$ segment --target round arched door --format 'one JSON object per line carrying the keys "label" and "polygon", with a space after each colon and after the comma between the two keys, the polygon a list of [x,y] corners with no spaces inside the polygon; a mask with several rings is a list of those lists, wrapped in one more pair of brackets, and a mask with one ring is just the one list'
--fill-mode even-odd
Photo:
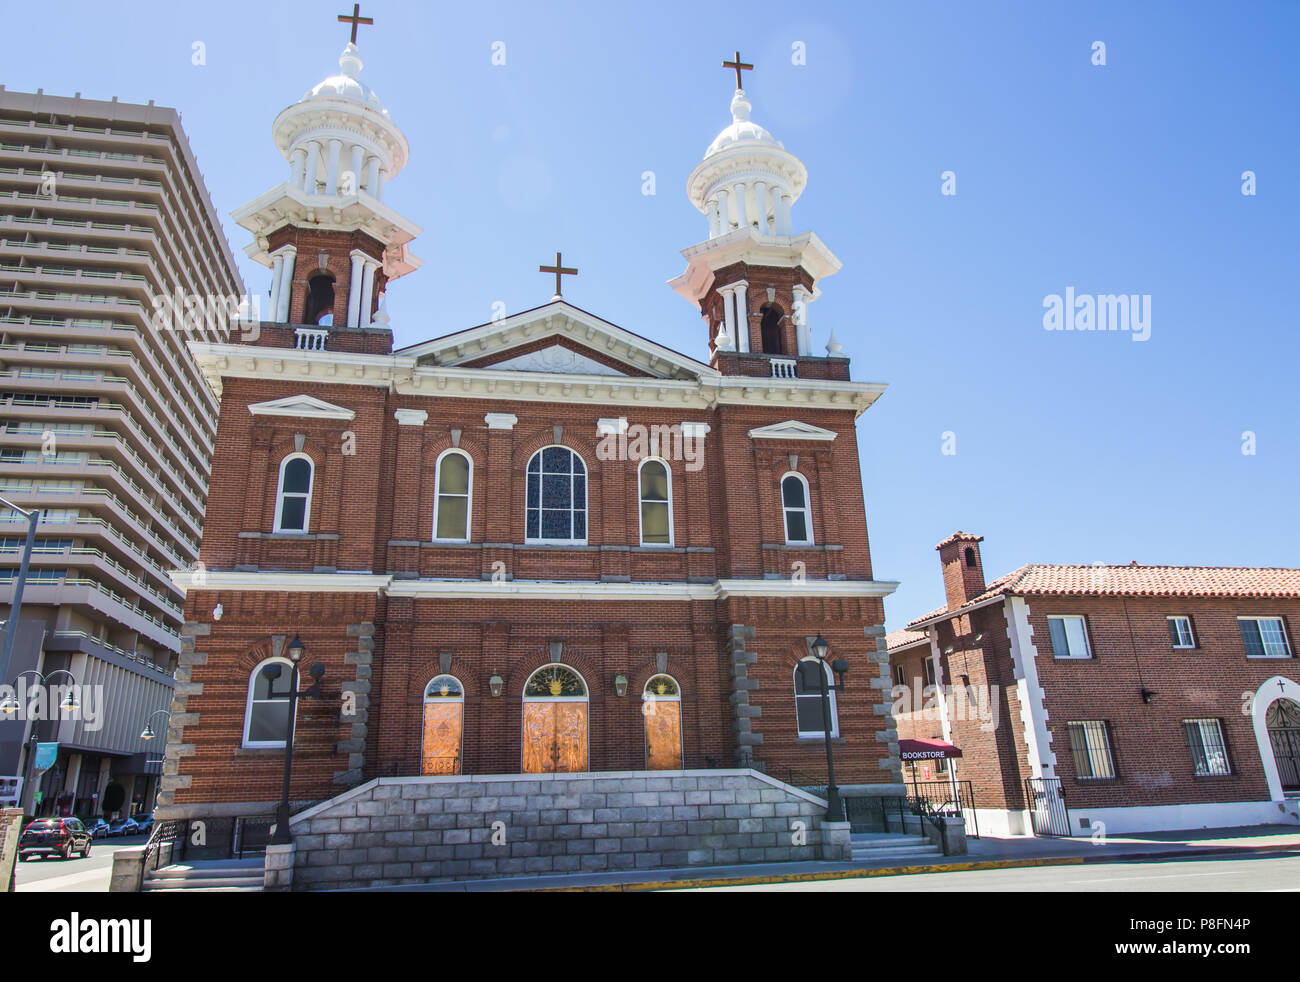
{"label": "round arched door", "polygon": [[550,664],[534,672],[525,685],[523,697],[522,748],[522,773],[585,772],[588,768],[588,691],[582,676],[575,670],[562,664]]}
{"label": "round arched door", "polygon": [[681,770],[683,765],[683,751],[680,689],[675,679],[665,674],[660,674],[648,679],[643,692],[643,714],[645,721],[646,745],[646,766],[648,770]]}
{"label": "round arched door", "polygon": [[449,675],[442,675],[433,679],[425,689],[422,752],[422,776],[456,775],[461,773],[464,711],[464,689],[457,679]]}

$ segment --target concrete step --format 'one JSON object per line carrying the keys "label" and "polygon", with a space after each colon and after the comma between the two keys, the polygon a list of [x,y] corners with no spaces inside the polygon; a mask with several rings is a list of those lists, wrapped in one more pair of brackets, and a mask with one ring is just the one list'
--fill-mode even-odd
{"label": "concrete step", "polygon": [[930,859],[942,856],[940,847],[932,843],[924,836],[901,834],[875,833],[858,833],[851,836],[851,855],[854,862],[890,862],[906,859]]}
{"label": "concrete step", "polygon": [[148,892],[190,890],[231,889],[244,890],[261,890],[263,885],[263,876],[224,876],[222,877],[147,878],[143,885],[143,890]]}
{"label": "concrete step", "polygon": [[258,886],[235,886],[207,887],[195,886],[173,887],[153,887],[145,886],[146,892],[159,893],[174,893],[185,892],[189,893],[206,892],[224,893],[237,892],[262,892],[262,885],[259,881]]}
{"label": "concrete step", "polygon": [[855,849],[851,855],[852,861],[868,863],[897,863],[908,860],[932,860],[942,858],[942,852],[938,847],[932,846],[928,848],[904,849],[883,853],[878,850],[860,851]]}
{"label": "concrete step", "polygon": [[151,872],[146,876],[143,886],[144,891],[210,890],[260,890],[262,886],[264,860],[259,859],[193,861],[178,863]]}

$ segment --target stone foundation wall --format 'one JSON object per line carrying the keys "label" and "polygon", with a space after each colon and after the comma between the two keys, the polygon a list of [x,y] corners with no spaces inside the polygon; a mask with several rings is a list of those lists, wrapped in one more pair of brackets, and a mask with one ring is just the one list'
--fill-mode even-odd
{"label": "stone foundation wall", "polygon": [[462,879],[753,863],[851,859],[848,824],[836,823],[823,828],[825,801],[752,770],[693,771],[378,779],[295,816],[290,826],[295,840],[293,886],[296,890],[344,889]]}

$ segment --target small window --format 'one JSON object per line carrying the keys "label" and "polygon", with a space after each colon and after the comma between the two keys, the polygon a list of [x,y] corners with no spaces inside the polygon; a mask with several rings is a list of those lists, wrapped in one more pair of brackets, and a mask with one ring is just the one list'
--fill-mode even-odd
{"label": "small window", "polygon": [[292,663],[286,659],[276,658],[262,662],[255,668],[250,678],[246,711],[244,747],[284,747],[286,730],[289,722],[289,696],[292,674]]}
{"label": "small window", "polygon": [[1169,616],[1167,620],[1172,646],[1179,649],[1190,649],[1196,647],[1190,618],[1185,616]]}
{"label": "small window", "polygon": [[901,665],[896,667],[895,672],[895,676],[896,684],[901,686],[906,684],[905,668]]}
{"label": "small window", "polygon": [[472,475],[472,464],[468,455],[459,451],[446,451],[438,460],[435,477],[437,490],[435,503],[434,526],[434,540],[439,541],[468,541],[470,536],[470,518]]}
{"label": "small window", "polygon": [[673,542],[671,504],[671,479],[669,470],[665,462],[655,459],[646,459],[640,466],[639,478],[640,514],[640,541],[643,546],[671,546]]}
{"label": "small window", "polygon": [[813,540],[811,526],[808,501],[808,488],[805,479],[800,475],[791,473],[782,478],[781,487],[786,537],[787,544],[812,544]]}
{"label": "small window", "polygon": [[1054,656],[1059,659],[1086,659],[1091,658],[1085,619],[1077,614],[1065,616],[1049,616],[1048,620]]}
{"label": "small window", "polygon": [[1112,756],[1107,723],[1103,721],[1082,721],[1067,723],[1071,749],[1077,777],[1081,780],[1095,780],[1114,779],[1116,775]]}
{"label": "small window", "polygon": [[581,457],[563,446],[550,446],[536,453],[527,467],[526,541],[532,543],[558,543],[585,544],[587,537],[587,471]]}
{"label": "small window", "polygon": [[976,556],[973,547],[966,547],[965,552],[965,560],[967,568],[975,568],[977,564]]}
{"label": "small window", "polygon": [[314,472],[312,460],[304,454],[296,454],[285,458],[281,466],[277,496],[274,532],[279,533],[306,533],[309,527],[310,513],[310,502]]}
{"label": "small window", "polygon": [[926,657],[922,659],[922,664],[924,680],[924,684],[928,687],[936,685],[936,672],[933,657]]}
{"label": "small window", "polygon": [[830,736],[839,737],[835,689],[828,688],[834,683],[830,668],[818,660],[810,658],[800,661],[795,667],[794,678],[796,713],[798,733],[800,737],[825,737],[826,725],[822,707],[821,684],[817,677],[818,668],[824,673],[828,690],[828,699],[830,714]]}
{"label": "small window", "polygon": [[1192,757],[1195,777],[1231,776],[1231,770],[1221,726],[1219,719],[1191,719],[1183,721]]}
{"label": "small window", "polygon": [[1253,658],[1288,658],[1292,656],[1282,619],[1277,617],[1242,617],[1238,620],[1247,656]]}

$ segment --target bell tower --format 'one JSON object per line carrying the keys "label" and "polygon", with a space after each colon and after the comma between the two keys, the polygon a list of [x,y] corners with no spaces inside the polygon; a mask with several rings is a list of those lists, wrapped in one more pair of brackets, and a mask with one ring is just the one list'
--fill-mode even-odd
{"label": "bell tower", "polygon": [[359,79],[363,66],[355,40],[357,25],[371,22],[353,11],[352,38],[340,56],[338,73],[326,78],[276,117],[272,135],[289,171],[285,181],[233,213],[235,220],[255,237],[245,253],[271,270],[270,302],[262,321],[316,327],[370,328],[389,282],[417,269],[422,262],[408,251],[421,229],[384,203],[386,184],[404,168],[410,151],[402,131],[392,121],[377,94]]}
{"label": "bell tower", "polygon": [[[731,102],[732,123],[721,131],[686,181],[689,200],[707,219],[708,239],[683,251],[688,269],[669,283],[677,293],[698,306],[708,327],[711,362],[722,373],[776,377],[847,377],[846,366],[827,366],[828,358],[815,355],[808,306],[820,295],[819,280],[840,270],[841,263],[813,232],[795,233],[792,209],[807,185],[806,166],[751,117],[752,106],[742,86],[742,72],[753,68],[737,55],[723,66],[736,71],[737,87]],[[831,361],[843,361],[833,333],[825,351]]]}

